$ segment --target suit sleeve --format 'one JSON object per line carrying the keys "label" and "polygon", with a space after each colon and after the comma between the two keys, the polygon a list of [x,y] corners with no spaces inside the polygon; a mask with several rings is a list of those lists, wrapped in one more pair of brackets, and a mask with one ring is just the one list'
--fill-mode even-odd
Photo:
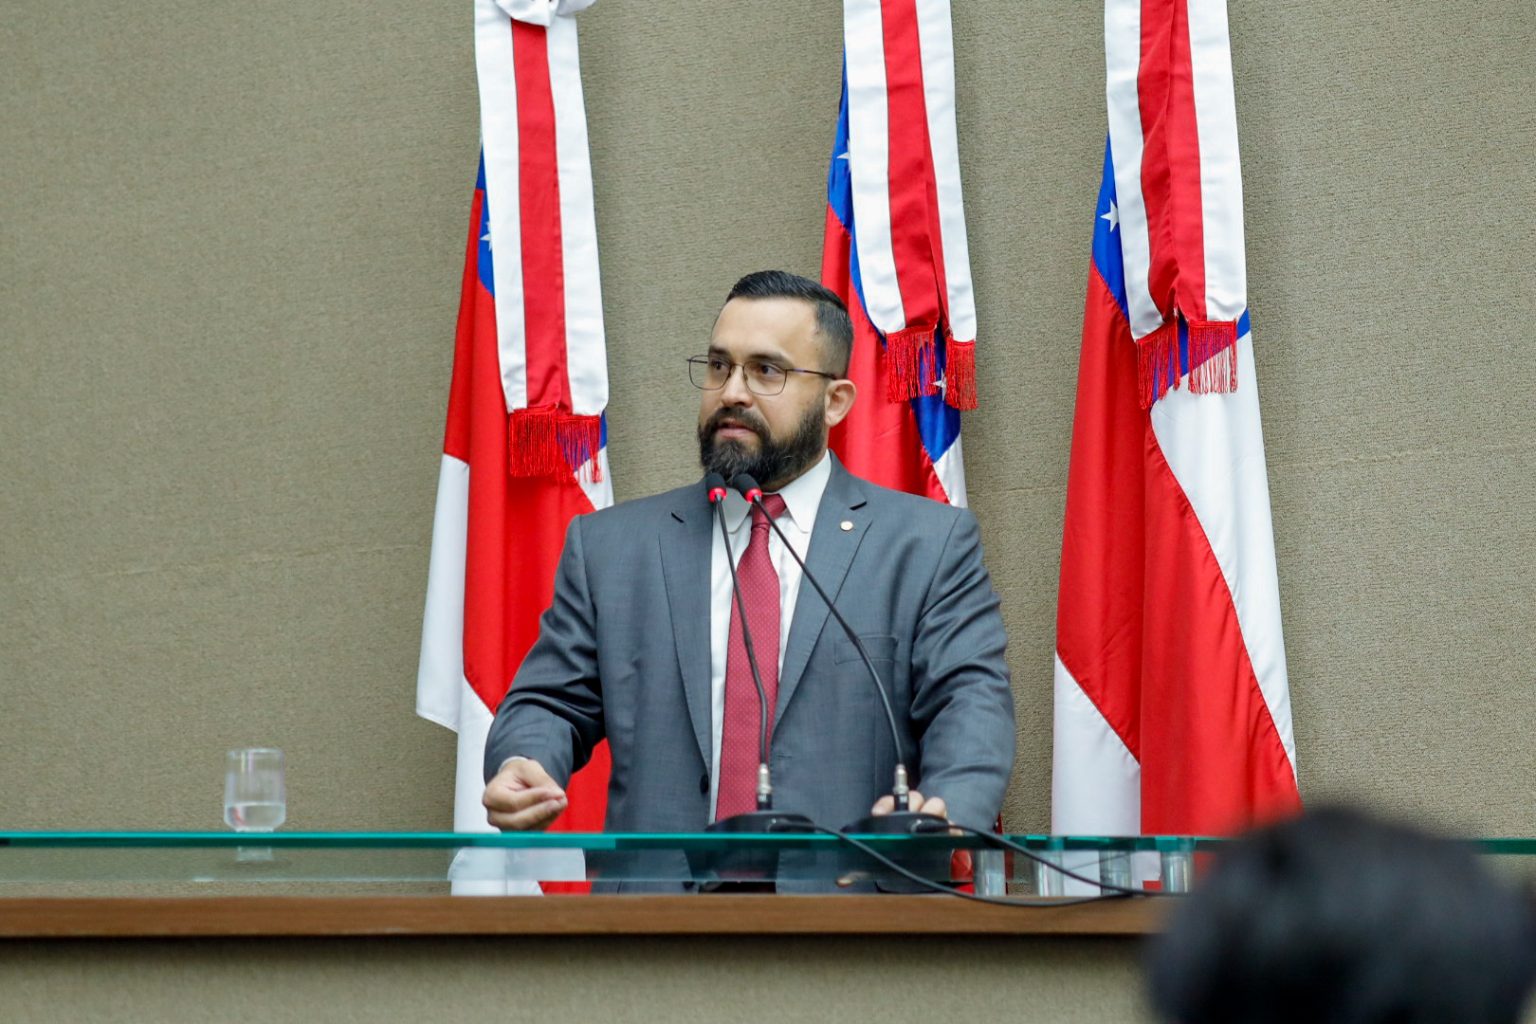
{"label": "suit sleeve", "polygon": [[557,569],[552,603],[541,619],[539,636],[524,659],[490,727],[485,748],[484,775],[489,781],[508,757],[522,756],[538,761],[562,787],[567,785],[572,774],[584,765],[605,734],[596,644],[595,610],[587,578],[582,537],[582,516],[571,520]]}
{"label": "suit sleeve", "polygon": [[921,748],[917,787],[927,796],[943,796],[952,820],[974,828],[991,829],[996,821],[1012,769],[1016,740],[1013,701],[1005,655],[1006,642],[999,600],[982,561],[979,531],[974,516],[963,510],[955,519],[924,602],[912,648],[913,697],[910,715]]}

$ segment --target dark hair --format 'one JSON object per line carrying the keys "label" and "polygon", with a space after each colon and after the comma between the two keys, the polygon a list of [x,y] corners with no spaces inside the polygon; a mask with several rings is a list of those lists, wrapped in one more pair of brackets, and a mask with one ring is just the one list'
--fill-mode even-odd
{"label": "dark hair", "polygon": [[1300,1021],[1317,1024],[1516,1024],[1536,971],[1536,926],[1529,897],[1497,879],[1469,847],[1342,809],[1325,809],[1252,833],[1219,855],[1211,875],[1172,916],[1170,926],[1148,952],[1151,1002],[1162,1018],[1184,1024],[1263,1024]]}
{"label": "dark hair", "polygon": [[738,280],[727,295],[726,302],[739,298],[768,298],[785,297],[810,302],[815,310],[817,330],[827,354],[826,370],[844,377],[847,372],[852,349],[852,326],[846,305],[835,293],[812,280],[781,270],[766,270],[749,274]]}

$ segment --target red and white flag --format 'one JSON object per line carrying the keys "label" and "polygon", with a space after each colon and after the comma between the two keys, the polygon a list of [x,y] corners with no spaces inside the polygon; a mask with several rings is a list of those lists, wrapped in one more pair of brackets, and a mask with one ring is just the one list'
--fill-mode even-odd
{"label": "red and white flag", "polygon": [[844,89],[828,177],[822,283],[846,300],[855,330],[849,375],[859,386],[861,399],[831,435],[831,445],[852,472],[883,485],[964,506],[966,497],[958,410],[974,408],[976,323],[960,177],[955,110],[955,73],[949,0],[844,0]]}
{"label": "red and white flag", "polygon": [[1223,834],[1297,809],[1299,798],[1267,479],[1247,312],[1240,176],[1225,0],[1106,0],[1109,132],[1089,279],[1068,486],[1057,625],[1052,830],[1061,834]]}
{"label": "red and white flag", "polygon": [[[879,484],[963,507],[967,502],[959,410],[976,408],[975,343],[977,333],[960,175],[955,107],[955,69],[949,0],[844,0],[844,87],[828,174],[821,280],[848,305],[854,338],[848,374],[862,397],[830,435],[830,444],[851,472]],[[959,850],[954,859],[955,878],[971,877],[970,853]]]}
{"label": "red and white flag", "polygon": [[[538,631],[538,619],[552,599],[555,570],[571,517],[613,504],[606,459],[607,375],[589,156],[573,14],[593,1],[476,0],[476,58],[480,87],[483,152],[471,213],[433,536],[417,693],[417,714],[458,732],[454,830],[491,832],[481,803],[483,750],[490,722]],[[599,831],[604,818],[608,769],[606,744],[568,786],[569,807],[552,826],[555,830]]]}

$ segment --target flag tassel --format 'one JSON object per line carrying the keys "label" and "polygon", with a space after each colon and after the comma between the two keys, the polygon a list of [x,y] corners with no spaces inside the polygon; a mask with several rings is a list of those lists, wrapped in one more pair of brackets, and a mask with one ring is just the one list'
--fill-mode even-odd
{"label": "flag tassel", "polygon": [[1195,394],[1214,393],[1231,393],[1237,389],[1237,329],[1235,321],[1191,321],[1189,325],[1190,373],[1190,391]]}
{"label": "flag tassel", "polygon": [[975,352],[975,341],[960,342],[949,336],[946,345],[945,387],[945,401],[956,410],[974,410],[977,406]]}
{"label": "flag tassel", "polygon": [[598,458],[601,442],[601,417],[594,415],[562,414],[558,419],[556,427],[556,440],[562,451],[566,469],[583,472],[592,483],[602,481],[601,464]]}
{"label": "flag tassel", "polygon": [[1177,318],[1167,321],[1151,332],[1136,341],[1138,365],[1138,383],[1141,408],[1148,409],[1172,387],[1177,387],[1180,377],[1178,364],[1179,354]]}
{"label": "flag tassel", "polygon": [[554,475],[560,465],[555,461],[559,454],[555,441],[557,410],[552,407],[530,407],[512,411],[509,418],[509,474],[514,477],[530,477]]}
{"label": "flag tassel", "polygon": [[590,462],[590,480],[601,481],[601,469],[597,458],[601,443],[601,416],[571,414],[552,406],[539,406],[515,410],[509,416],[509,474],[514,477],[559,477],[581,470]]}
{"label": "flag tassel", "polygon": [[891,401],[904,401],[932,392],[934,383],[935,338],[936,326],[910,327],[886,334],[885,341],[887,399]]}

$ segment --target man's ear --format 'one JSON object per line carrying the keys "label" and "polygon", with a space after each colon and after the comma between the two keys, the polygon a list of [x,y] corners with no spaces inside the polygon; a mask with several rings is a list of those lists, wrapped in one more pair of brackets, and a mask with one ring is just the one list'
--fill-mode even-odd
{"label": "man's ear", "polygon": [[846,379],[839,379],[830,383],[826,390],[825,401],[825,417],[828,428],[834,427],[846,417],[851,409],[857,396],[857,389],[853,381]]}

